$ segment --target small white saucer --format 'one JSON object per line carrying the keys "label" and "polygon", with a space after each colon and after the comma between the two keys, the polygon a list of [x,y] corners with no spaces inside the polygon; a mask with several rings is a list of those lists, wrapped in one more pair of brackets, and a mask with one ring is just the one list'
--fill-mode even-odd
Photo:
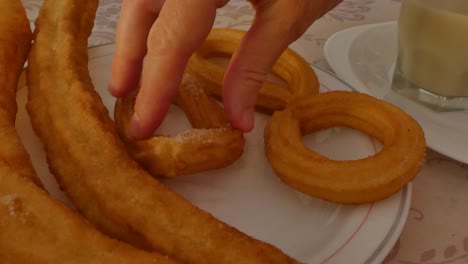
{"label": "small white saucer", "polygon": [[356,90],[388,101],[401,108],[414,117],[421,125],[425,133],[428,147],[438,152],[454,159],[468,164],[468,111],[446,112],[438,112],[395,93],[390,88],[397,51],[397,37],[396,22],[389,22],[385,23],[374,24],[355,27],[340,31],[331,36],[325,45],[324,51],[326,59],[338,76],[347,82]]}

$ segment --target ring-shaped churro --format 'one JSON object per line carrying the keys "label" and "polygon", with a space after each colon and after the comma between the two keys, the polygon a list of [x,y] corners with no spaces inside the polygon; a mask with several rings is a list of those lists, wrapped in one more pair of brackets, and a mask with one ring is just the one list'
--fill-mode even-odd
{"label": "ring-shaped churro", "polygon": [[135,95],[131,95],[118,99],[115,106],[114,117],[119,134],[126,144],[127,148],[133,157],[151,174],[155,176],[169,178],[228,166],[242,155],[245,142],[242,132],[231,127],[222,107],[212,98],[200,84],[189,75],[185,75],[179,88],[175,103],[183,110],[194,129],[180,133],[173,137],[159,135],[143,140],[133,140],[127,132],[128,125],[132,116],[135,99]]}
{"label": "ring-shaped churro", "polygon": [[[356,92],[334,91],[303,98],[291,104],[283,111],[275,113],[265,129],[265,135],[266,155],[273,169],[282,180],[293,188],[310,195],[334,202],[355,204],[369,202],[383,199],[398,191],[415,177],[421,169],[424,162],[426,146],[423,131],[416,121],[400,109],[384,101]],[[382,150],[374,155],[365,158],[354,160],[332,160],[311,150],[302,143],[302,135],[335,126],[344,126],[359,130],[379,140],[383,145]]]}
{"label": "ring-shaped churro", "polygon": [[[287,89],[276,82],[268,80],[264,82],[258,94],[256,106],[259,111],[270,113],[275,111],[284,109],[288,103],[296,98],[318,93],[319,89],[319,83],[315,72],[305,60],[291,49],[286,49],[275,63],[272,69],[272,73],[288,84]],[[221,89],[226,68],[208,59],[212,58],[221,57],[228,58],[232,55],[239,45],[245,33],[244,31],[224,28],[225,29],[213,29],[203,44],[192,56],[187,67],[189,72],[206,85],[208,92],[220,98],[222,93]]]}

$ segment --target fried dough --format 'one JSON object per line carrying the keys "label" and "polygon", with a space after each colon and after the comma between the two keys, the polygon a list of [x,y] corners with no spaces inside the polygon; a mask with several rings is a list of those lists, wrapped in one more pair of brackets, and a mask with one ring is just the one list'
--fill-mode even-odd
{"label": "fried dough", "polygon": [[64,263],[71,264],[91,263],[100,264],[108,263],[119,264],[142,263],[177,263],[168,258],[155,253],[148,253],[116,240],[108,238],[98,231],[73,211],[53,199],[45,192],[29,181],[25,181],[20,174],[13,170],[1,159],[0,164],[0,258],[2,264],[60,264]]}
{"label": "fried dough", "polygon": [[42,185],[33,168],[29,157],[24,148],[15,128],[15,121],[17,109],[16,98],[16,93],[19,77],[30,48],[32,36],[28,20],[24,9],[20,1],[16,0],[0,0],[0,86],[0,128],[2,132],[0,135],[0,153],[6,164],[23,177],[31,180],[38,185]]}
{"label": "fried dough", "polygon": [[196,207],[145,172],[127,152],[117,133],[113,122],[92,85],[87,66],[87,40],[91,32],[98,0],[44,0],[36,26],[38,30],[30,58],[28,70],[29,101],[27,107],[32,121],[33,127],[45,146],[50,169],[76,206],[91,222],[110,235],[140,246],[158,250],[184,262],[197,263],[295,263],[295,261],[274,247],[250,237],[223,223]]}
{"label": "fried dough", "polygon": [[223,109],[194,78],[186,73],[179,88],[175,103],[183,110],[191,124],[193,129],[182,132],[172,137],[164,135],[156,135],[146,140],[134,140],[128,133],[128,125],[133,114],[133,109],[135,101],[135,95],[131,94],[116,101],[114,113],[114,118],[117,129],[128,150],[147,172],[154,176],[168,178],[226,167],[236,161],[242,155],[245,142],[242,131],[232,128]]}
{"label": "fried dough", "polygon": [[32,36],[27,18],[20,0],[0,0],[0,72],[0,126],[2,133],[0,133],[0,263],[5,264],[17,264],[106,263],[175,263],[166,257],[141,251],[119,241],[108,238],[95,229],[76,213],[53,199],[42,189],[36,185],[41,183],[34,170],[29,157],[21,142],[14,125],[17,111],[16,100],[16,90],[18,79],[29,51]]}
{"label": "fried dough", "polygon": [[[291,49],[287,48],[278,59],[271,69],[272,73],[281,80],[286,83],[285,87],[274,81],[266,80],[259,91],[256,103],[256,110],[270,114],[276,111],[282,110],[293,100],[319,92],[319,82],[314,70],[311,67],[302,57]],[[209,93],[219,98],[222,96],[222,86],[226,68],[209,59],[218,58],[222,58],[229,59],[241,43],[246,31],[228,28],[217,28],[212,30],[200,48],[193,54],[188,63],[186,71],[196,77],[205,86]]]}
{"label": "fried dough", "polygon": [[[265,149],[267,158],[273,169],[283,182],[300,191],[309,195],[337,203],[354,204],[369,203],[384,199],[399,191],[407,184],[414,179],[421,170],[425,160],[426,146],[424,133],[417,121],[397,107],[389,103],[362,93],[345,91],[331,91],[302,98],[290,104],[285,110],[275,113],[265,129]],[[335,126],[344,126],[359,130],[379,140],[382,144],[382,149],[374,155],[355,160],[333,160],[326,157],[305,146],[302,142],[303,135]]]}

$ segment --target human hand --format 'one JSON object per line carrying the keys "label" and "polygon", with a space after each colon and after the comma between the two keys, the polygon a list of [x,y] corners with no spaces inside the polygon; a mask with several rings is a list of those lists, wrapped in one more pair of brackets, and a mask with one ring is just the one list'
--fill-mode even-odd
{"label": "human hand", "polygon": [[[211,30],[216,14],[216,9],[226,5],[229,0],[202,0],[198,1],[182,0],[124,0],[117,30],[116,46],[109,88],[112,95],[121,97],[138,87],[141,75],[141,87],[135,103],[135,112],[130,123],[130,134],[138,139],[148,138],[160,124],[166,114],[176,92],[189,58],[200,46]],[[337,5],[343,0],[250,0],[256,10],[255,18],[250,29],[233,55],[226,71],[223,87],[223,101],[226,113],[233,126],[245,132],[252,131],[254,124],[254,107],[258,91],[274,63],[288,46],[302,35],[313,22]]]}

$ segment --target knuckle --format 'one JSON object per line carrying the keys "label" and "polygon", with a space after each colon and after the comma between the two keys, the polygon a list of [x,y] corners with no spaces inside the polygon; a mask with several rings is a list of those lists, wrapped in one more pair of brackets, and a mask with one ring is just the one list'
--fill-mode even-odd
{"label": "knuckle", "polygon": [[246,86],[251,87],[256,87],[260,88],[260,87],[266,79],[267,77],[268,72],[254,69],[246,68],[240,70],[240,78],[242,79]]}
{"label": "knuckle", "polygon": [[167,24],[161,23],[158,28],[154,27],[151,28],[147,38],[147,45],[149,53],[154,52],[168,52],[172,49],[177,49],[178,47],[176,45],[178,39],[173,30]]}

